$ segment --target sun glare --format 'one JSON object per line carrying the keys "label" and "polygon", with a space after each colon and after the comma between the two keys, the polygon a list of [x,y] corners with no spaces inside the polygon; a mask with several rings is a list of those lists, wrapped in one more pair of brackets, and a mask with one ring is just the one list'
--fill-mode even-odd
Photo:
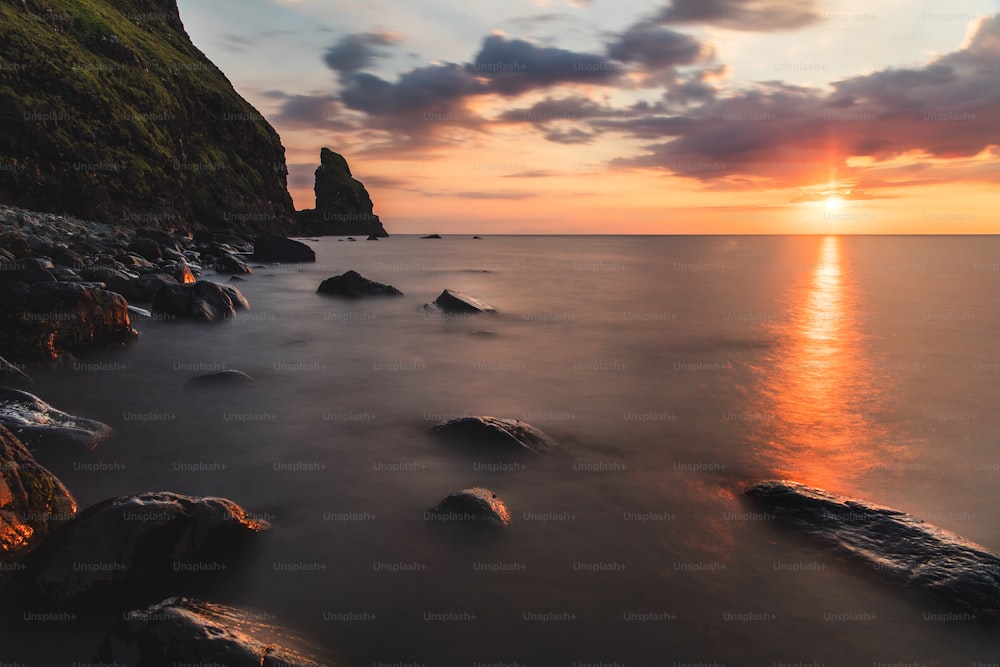
{"label": "sun glare", "polygon": [[836,196],[828,196],[825,201],[825,206],[826,210],[830,211],[834,211],[839,209],[843,204],[843,200]]}

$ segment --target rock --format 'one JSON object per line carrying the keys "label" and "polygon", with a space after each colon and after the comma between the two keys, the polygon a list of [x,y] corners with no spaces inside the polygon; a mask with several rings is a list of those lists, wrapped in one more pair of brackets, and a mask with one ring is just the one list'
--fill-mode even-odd
{"label": "rock", "polygon": [[495,308],[488,304],[477,299],[459,292],[446,289],[434,300],[434,305],[447,312],[496,312]]}
{"label": "rock", "polygon": [[45,608],[83,607],[99,602],[145,603],[200,580],[205,583],[224,574],[237,564],[254,538],[270,526],[249,516],[246,510],[230,500],[213,497],[194,497],[168,492],[156,492],[116,497],[86,508],[52,533],[22,560],[24,567],[13,576],[4,596],[24,601],[32,607]]}
{"label": "rock", "polygon": [[[95,11],[84,18],[74,13],[55,16],[27,5],[9,6],[3,16],[6,62],[15,50],[18,63],[46,63],[45,67],[4,72],[0,111],[0,148],[4,169],[0,170],[0,201],[41,211],[67,212],[88,219],[133,227],[205,225],[218,229],[237,226],[241,231],[290,231],[294,226],[294,210],[287,186],[285,152],[278,135],[264,117],[237,93],[228,79],[189,38],[175,0],[144,1],[115,6],[122,11]],[[80,64],[97,65],[128,76],[81,77]],[[44,241],[43,228],[31,231]],[[155,121],[141,116],[155,112]]]}
{"label": "rock", "polygon": [[28,375],[17,365],[10,362],[4,358],[0,356],[0,383],[5,384],[19,383],[24,384],[34,384],[34,380]]}
{"label": "rock", "polygon": [[333,666],[333,661],[321,651],[283,628],[253,620],[262,617],[262,613],[188,598],[174,597],[140,610],[126,613],[111,632],[94,659],[97,664],[130,667],[193,665],[205,666],[252,667]]}
{"label": "rock", "polygon": [[196,282],[196,278],[193,273],[190,267],[186,262],[180,261],[173,270],[171,275],[178,284],[192,284]]}
{"label": "rock", "polygon": [[100,288],[84,286],[78,283],[42,283],[30,286],[17,283],[0,287],[0,348],[14,358],[30,357],[56,361],[65,349],[76,349],[94,345],[122,345],[132,340],[137,334],[130,323],[126,300],[120,295]]}
{"label": "rock", "polygon": [[233,369],[223,370],[199,376],[189,379],[184,386],[206,386],[225,385],[229,386],[238,385],[253,385],[255,381],[252,377],[241,371]]}
{"label": "rock", "polygon": [[161,247],[156,241],[150,238],[136,237],[131,241],[127,247],[128,251],[136,254],[151,262],[159,262],[163,257]]}
{"label": "rock", "polygon": [[38,284],[48,282],[56,282],[56,279],[49,270],[35,267],[30,267],[20,268],[20,263],[16,263],[13,267],[0,270],[0,284],[6,284],[18,282],[22,282],[28,284]]}
{"label": "rock", "polygon": [[482,240],[483,237],[477,236],[473,236],[472,239],[477,240]]}
{"label": "rock", "polygon": [[419,238],[424,239],[441,239],[442,237],[438,234],[429,234],[431,235],[422,236]]}
{"label": "rock", "polygon": [[57,409],[31,393],[7,387],[0,387],[0,423],[31,448],[55,446],[69,446],[75,448],[89,450],[95,448],[112,433],[112,429],[104,423],[71,415]]}
{"label": "rock", "polygon": [[136,254],[132,253],[128,253],[117,257],[118,262],[128,269],[137,270],[146,269],[153,270],[157,268],[155,264]]}
{"label": "rock", "polygon": [[21,442],[5,427],[0,424],[0,563],[8,563],[34,544],[50,530],[70,518],[76,513],[77,507],[75,500],[59,479],[39,464]]}
{"label": "rock", "polygon": [[315,262],[315,253],[310,247],[303,243],[274,234],[261,234],[255,239],[253,256],[256,261],[271,262]]}
{"label": "rock", "polygon": [[178,285],[178,281],[169,275],[161,273],[150,273],[134,279],[122,278],[112,278],[107,283],[108,289],[123,295],[127,300],[136,301],[152,301],[164,287]]}
{"label": "rock", "polygon": [[431,433],[451,440],[493,448],[501,451],[543,454],[558,448],[558,443],[548,435],[530,424],[519,420],[481,416],[472,416],[453,419],[435,425],[429,428]]}
{"label": "rock", "polygon": [[246,265],[238,256],[231,254],[227,254],[218,258],[213,264],[213,268],[217,273],[236,274],[253,274],[252,268]]}
{"label": "rock", "polygon": [[950,532],[927,523],[909,514],[787,480],[756,482],[745,492],[778,519],[820,541],[840,554],[867,564],[875,571],[906,586],[933,594],[952,608],[1000,613],[1000,555]]}
{"label": "rock", "polygon": [[366,240],[371,241],[376,241],[380,240],[378,236],[375,234],[370,234],[367,238]]}
{"label": "rock", "polygon": [[183,285],[166,285],[158,293],[151,304],[154,313],[186,317],[208,322],[231,318],[238,309],[248,309],[249,305],[244,296],[234,287],[209,281],[199,281],[193,284]]}
{"label": "rock", "polygon": [[324,147],[320,154],[320,164],[315,173],[316,208],[296,212],[296,217],[300,228],[310,234],[336,236],[360,234],[384,237],[388,236],[378,216],[373,213],[373,205],[369,194],[362,183],[353,177],[347,162],[344,157]]}
{"label": "rock", "polygon": [[367,279],[351,269],[343,274],[326,279],[322,282],[317,290],[318,293],[348,297],[361,297],[369,295],[387,295],[394,296],[402,294],[399,290],[391,286]]}
{"label": "rock", "polygon": [[511,523],[510,513],[504,502],[497,494],[490,490],[482,487],[474,487],[461,490],[451,494],[441,501],[425,515],[425,520],[438,522],[483,523],[493,526],[503,527]]}

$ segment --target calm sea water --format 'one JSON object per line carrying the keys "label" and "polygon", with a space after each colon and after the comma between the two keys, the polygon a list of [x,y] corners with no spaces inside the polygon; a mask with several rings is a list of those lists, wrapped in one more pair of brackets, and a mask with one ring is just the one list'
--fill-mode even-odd
{"label": "calm sea water", "polygon": [[[316,240],[317,264],[269,266],[238,283],[253,309],[222,325],[139,320],[137,344],[87,357],[63,374],[38,377],[38,393],[59,408],[112,424],[115,436],[92,454],[46,458],[84,506],[113,495],[154,490],[229,497],[275,524],[245,573],[216,595],[216,600],[250,607],[338,652],[345,664],[494,665],[661,665],[896,664],[951,665],[999,662],[996,627],[940,618],[940,607],[755,516],[740,490],[754,480],[785,477],[902,509],[1000,551],[998,404],[1000,400],[1000,239],[993,237],[453,237],[434,241],[402,236],[374,243]],[[564,454],[504,467],[497,458],[444,445],[423,433],[433,422],[467,413],[526,419],[562,442]],[[451,491],[486,485],[507,500],[515,522],[500,539],[468,541],[426,524],[423,512]],[[403,290],[404,298],[344,301],[315,294],[320,280],[350,269]],[[35,649],[38,665],[88,660],[101,632],[74,627],[40,628],[64,639]],[[499,314],[446,320],[421,309],[447,287],[493,303]],[[251,389],[185,390],[187,378],[224,367],[242,369],[258,379]]]}

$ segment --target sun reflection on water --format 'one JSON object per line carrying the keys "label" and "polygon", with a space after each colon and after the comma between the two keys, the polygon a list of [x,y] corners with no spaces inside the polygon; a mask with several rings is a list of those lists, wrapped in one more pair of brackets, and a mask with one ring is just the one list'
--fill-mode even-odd
{"label": "sun reflection on water", "polygon": [[884,429],[877,419],[882,392],[864,346],[863,324],[868,315],[859,309],[859,292],[844,267],[839,237],[823,237],[816,264],[806,278],[791,288],[786,319],[775,323],[777,346],[766,367],[758,369],[762,375],[761,410],[769,417],[758,436],[757,453],[778,476],[839,491],[852,488],[852,483],[864,473],[885,464],[889,451]]}

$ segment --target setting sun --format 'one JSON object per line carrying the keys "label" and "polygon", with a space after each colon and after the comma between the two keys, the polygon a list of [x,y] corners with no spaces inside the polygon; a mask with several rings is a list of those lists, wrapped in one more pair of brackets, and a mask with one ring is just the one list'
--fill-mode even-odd
{"label": "setting sun", "polygon": [[833,211],[837,210],[841,208],[843,204],[843,200],[839,197],[835,196],[828,196],[825,201],[825,207],[827,211]]}

